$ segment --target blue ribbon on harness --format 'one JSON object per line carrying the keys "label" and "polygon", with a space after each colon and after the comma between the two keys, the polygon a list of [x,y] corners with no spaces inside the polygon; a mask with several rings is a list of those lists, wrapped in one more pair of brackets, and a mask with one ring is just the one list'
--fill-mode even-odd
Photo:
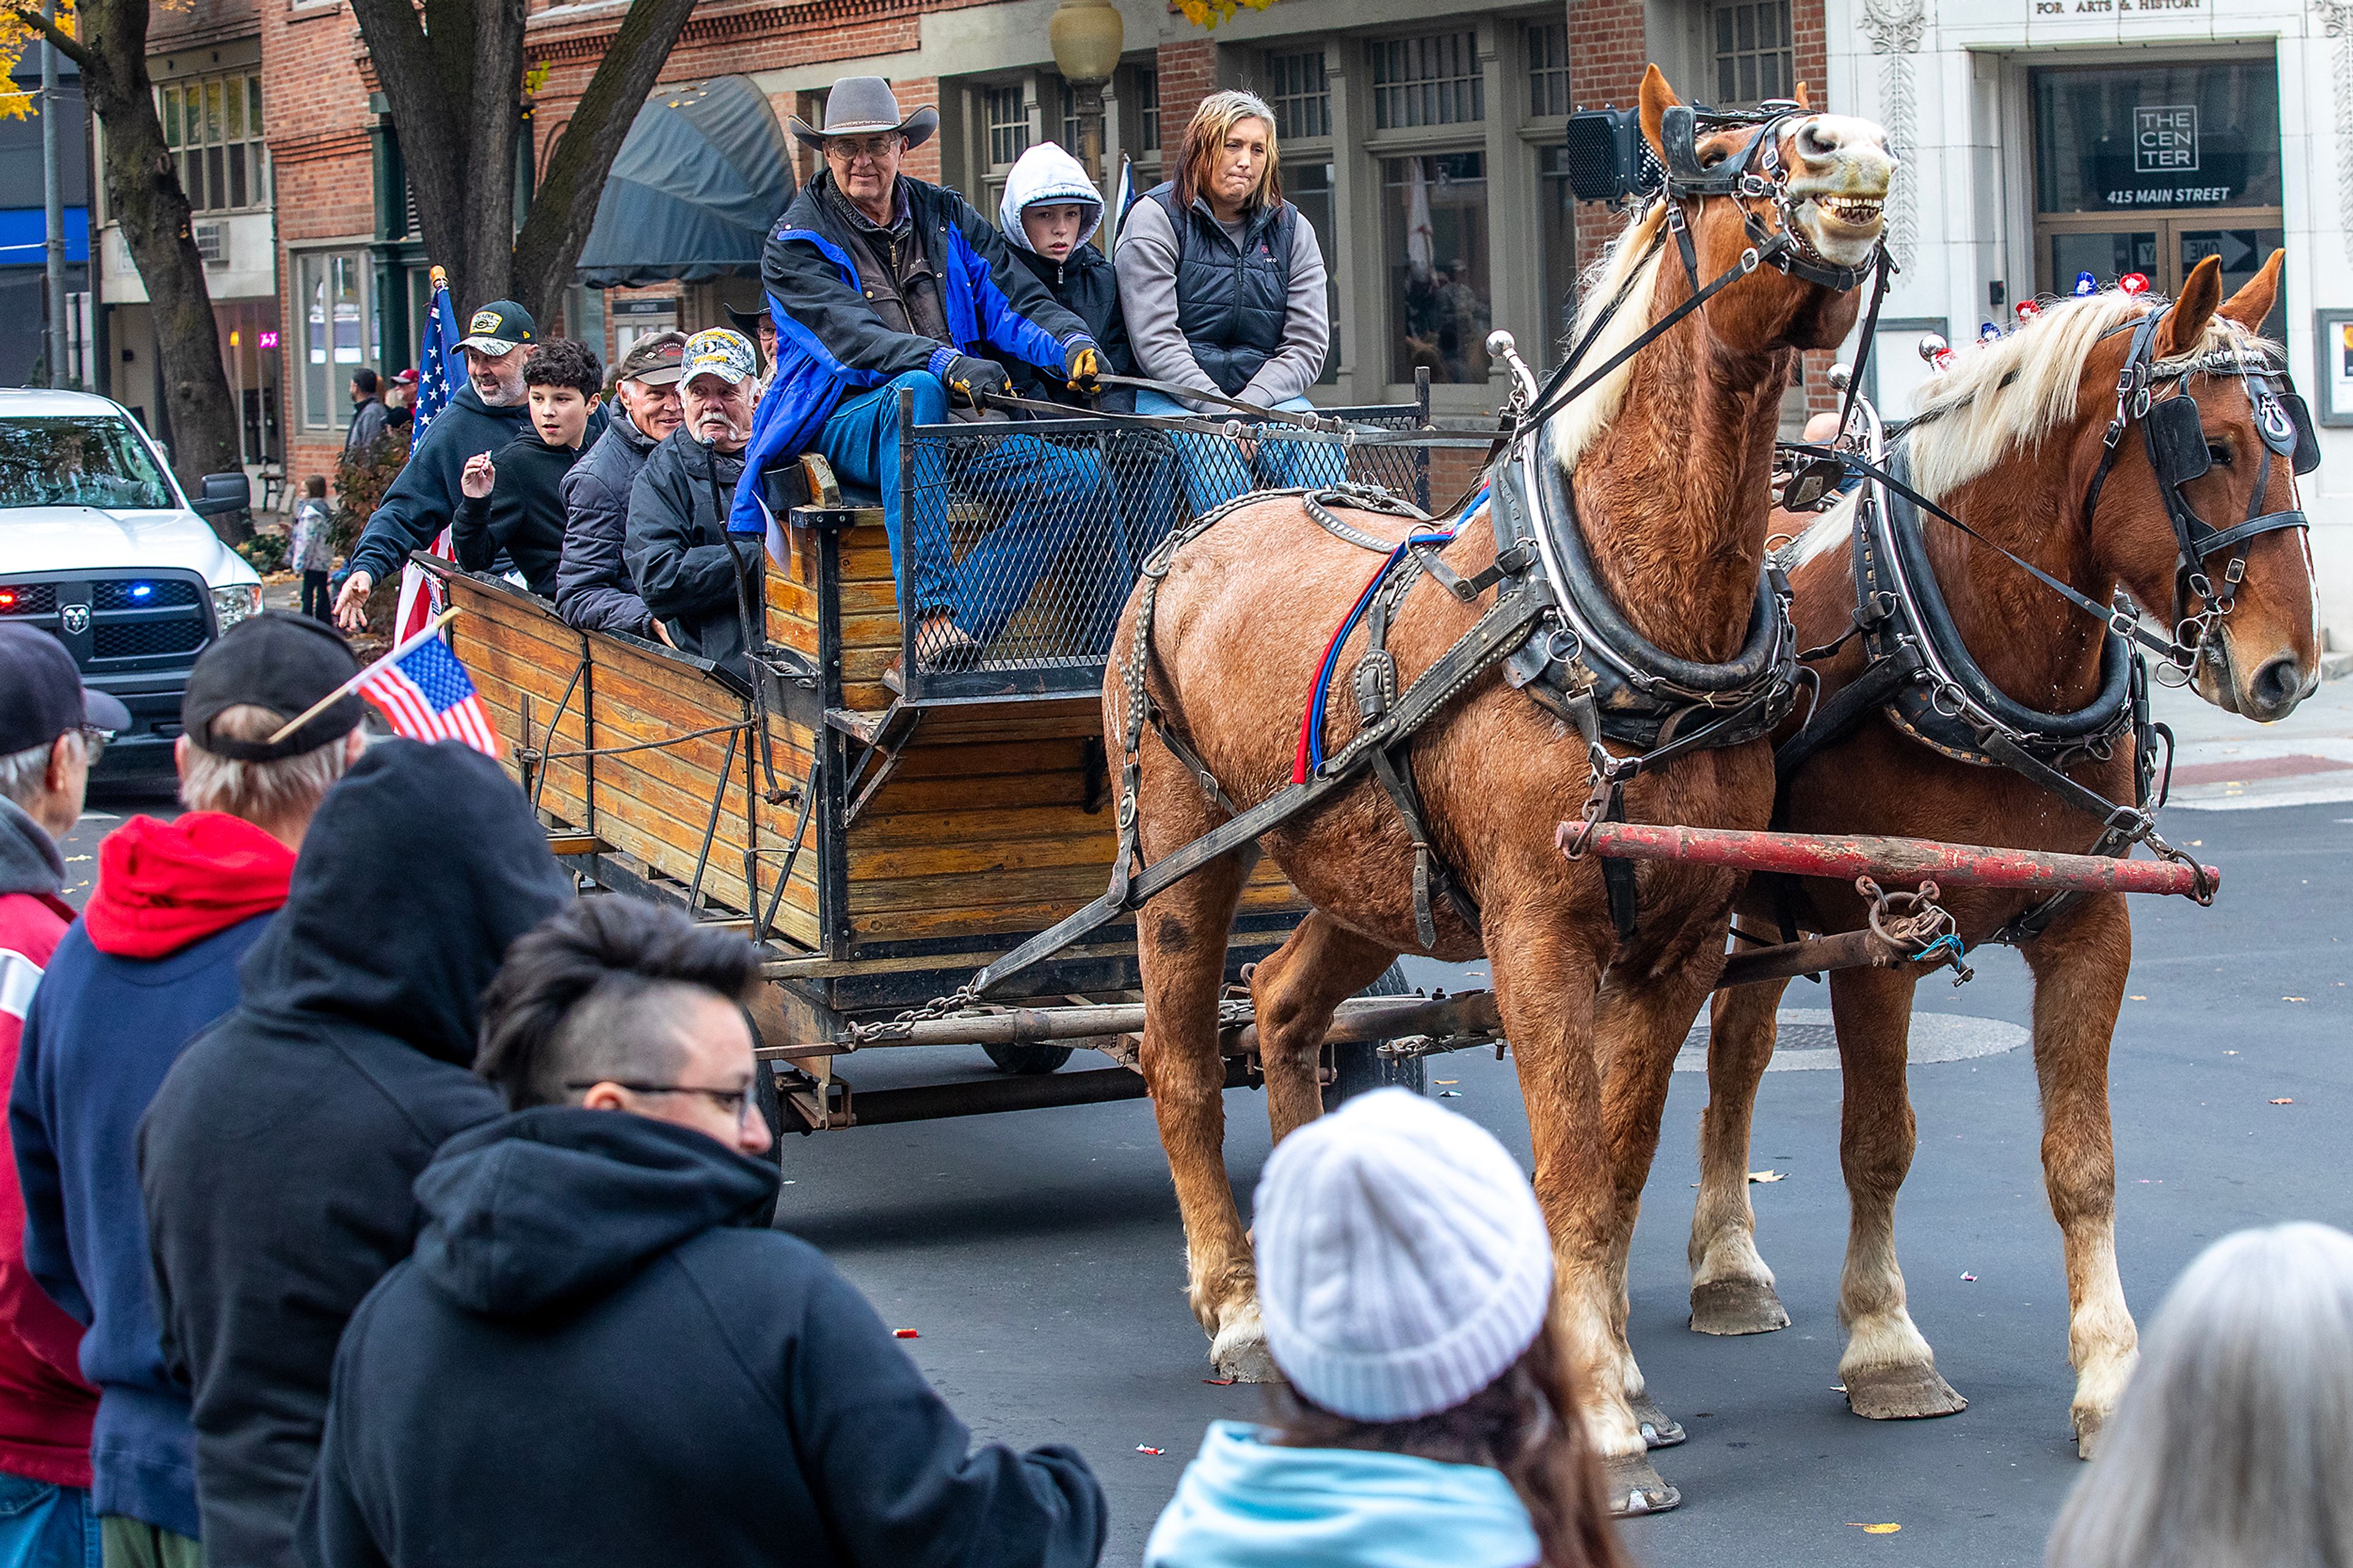
{"label": "blue ribbon on harness", "polygon": [[[1409,550],[1416,546],[1443,546],[1453,542],[1455,534],[1451,531],[1410,534],[1392,551],[1382,567],[1374,574],[1330,643],[1317,670],[1307,721],[1307,761],[1310,773],[1322,767],[1324,759],[1324,734],[1329,684],[1342,650],[1380,587]],[[1479,494],[1484,499],[1484,486]]]}

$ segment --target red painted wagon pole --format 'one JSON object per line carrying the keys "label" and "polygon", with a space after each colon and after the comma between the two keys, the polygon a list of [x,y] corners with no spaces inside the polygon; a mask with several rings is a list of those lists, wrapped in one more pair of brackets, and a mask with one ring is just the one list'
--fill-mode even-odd
{"label": "red painted wagon pole", "polygon": [[[2052,891],[2075,890],[2197,896],[2199,868],[2187,863],[1964,846],[1909,837],[1726,830],[1602,821],[1590,826],[1590,853],[1611,858],[1671,861],[1845,880],[1866,875],[1886,886],[1932,879],[1944,887],[1978,886]],[[1563,823],[1556,838],[1566,851],[1584,825]],[[2218,868],[2204,867],[2208,894],[2221,880]]]}

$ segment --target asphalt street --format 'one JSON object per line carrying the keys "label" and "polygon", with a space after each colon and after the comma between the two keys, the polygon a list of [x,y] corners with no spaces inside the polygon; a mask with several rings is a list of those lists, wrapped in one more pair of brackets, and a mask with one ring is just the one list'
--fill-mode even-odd
{"label": "asphalt street", "polygon": [[[1688,1331],[1684,1255],[1704,1079],[1678,1071],[1632,1258],[1633,1341],[1656,1397],[1692,1431],[1687,1445],[1653,1456],[1686,1498],[1680,1511],[1630,1524],[1627,1538],[1645,1563],[2035,1564],[2052,1513],[2079,1473],[2067,1420],[2066,1309],[2058,1237],[2040,1185],[2036,1085],[2023,1041],[2030,994],[2018,959],[1996,951],[1967,988],[1924,982],[1913,1080],[1920,1148],[1897,1215],[1913,1312],[1968,1410],[1937,1421],[1873,1425],[1849,1415],[1838,1392],[1835,1295],[1846,1217],[1835,1142],[1840,1086],[1814,1016],[1827,1003],[1801,982],[1786,998],[1785,1055],[1760,1091],[1753,1163],[1786,1178],[1754,1187],[1761,1247],[1795,1321],[1778,1334],[1726,1341]],[[1131,1563],[1209,1419],[1258,1414],[1261,1390],[1208,1384],[1204,1340],[1184,1304],[1181,1233],[1148,1105],[1136,1102],[820,1134],[788,1142],[779,1224],[825,1247],[893,1326],[918,1333],[906,1346],[982,1438],[1075,1444],[1094,1464],[1113,1500],[1109,1563]],[[2227,872],[2215,907],[2139,901],[2135,981],[2116,1037],[2113,1073],[2119,1172],[2118,1249],[2129,1300],[2145,1326],[2171,1279],[2206,1243],[2237,1227],[2295,1216],[2353,1224],[2338,1173],[2348,1092],[2344,895],[2353,867],[2353,684],[2339,680],[2273,731],[2168,703],[2185,726],[2184,767],[2204,768],[2163,825]],[[1513,1067],[1475,1051],[1432,1061],[1430,1090],[1528,1156]],[[856,1061],[847,1074],[862,1086],[988,1073],[977,1051]],[[1229,1093],[1229,1168],[1245,1204],[1270,1142],[1258,1095]],[[169,803],[111,798],[98,802],[67,854],[86,857],[116,814]],[[1477,966],[1416,973],[1419,984],[1478,984]]]}

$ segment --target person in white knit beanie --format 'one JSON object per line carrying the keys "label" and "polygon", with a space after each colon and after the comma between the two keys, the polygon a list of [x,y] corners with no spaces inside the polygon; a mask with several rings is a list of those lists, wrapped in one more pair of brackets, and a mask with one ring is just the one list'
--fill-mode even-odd
{"label": "person in white knit beanie", "polygon": [[1551,1321],[1553,1259],[1545,1221],[1525,1176],[1485,1130],[1401,1089],[1365,1095],[1290,1135],[1269,1159],[1255,1195],[1253,1237],[1269,1351],[1290,1384],[1275,1391],[1268,1425],[1215,1422],[1147,1542],[1145,1568],[1621,1568],[1601,1480],[1570,1396],[1567,1357]]}

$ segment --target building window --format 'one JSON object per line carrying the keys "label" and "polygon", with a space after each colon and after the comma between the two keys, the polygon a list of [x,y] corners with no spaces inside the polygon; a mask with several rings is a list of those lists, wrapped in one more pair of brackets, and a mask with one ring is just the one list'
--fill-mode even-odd
{"label": "building window", "polygon": [[1790,0],[1746,0],[1738,4],[1718,4],[1709,6],[1708,29],[1714,58],[1716,108],[1751,107],[1765,100],[1789,97],[1795,88]]}
{"label": "building window", "polygon": [[1001,170],[1013,164],[1029,145],[1029,126],[1024,91],[1019,84],[985,89],[984,101],[989,165]]}
{"label": "building window", "polygon": [[1564,117],[1571,111],[1567,25],[1564,22],[1530,23],[1525,33],[1531,118]]}
{"label": "building window", "polygon": [[1574,213],[1575,199],[1569,186],[1567,148],[1559,146],[1545,148],[1539,157],[1540,195],[1537,227],[1543,310],[1543,340],[1535,346],[1542,355],[1525,354],[1532,363],[1540,363],[1548,369],[1556,363],[1563,351],[1574,314],[1577,271]]}
{"label": "building window", "polygon": [[1298,53],[1267,53],[1263,58],[1267,100],[1275,112],[1278,143],[1299,139],[1328,136],[1331,132],[1330,94],[1324,53],[1319,49]]}
{"label": "building window", "polygon": [[258,74],[237,73],[226,76],[170,83],[156,89],[166,146],[176,163],[184,189],[195,212],[232,211],[268,205],[268,184],[262,121],[261,80]]}
{"label": "building window", "polygon": [[1485,154],[1461,152],[1383,160],[1384,255],[1389,258],[1389,316],[1393,330],[1390,378],[1397,383],[1411,382],[1417,368],[1427,367],[1434,383],[1485,383],[1489,374],[1484,342],[1493,321]]}
{"label": "building window", "polygon": [[298,360],[301,378],[302,423],[309,429],[339,428],[344,409],[337,397],[353,372],[363,364],[366,292],[364,256],[355,252],[301,254],[297,258]]}
{"label": "building window", "polygon": [[1335,384],[1342,360],[1341,337],[1347,320],[1338,299],[1337,270],[1335,261],[1335,165],[1327,154],[1309,153],[1295,162],[1286,163],[1282,172],[1283,193],[1307,222],[1315,237],[1326,268],[1327,316],[1331,328],[1331,341],[1325,362],[1316,379],[1319,384]]}
{"label": "building window", "polygon": [[1133,90],[1139,113],[1138,149],[1147,152],[1158,152],[1162,147],[1162,131],[1157,68],[1151,67],[1132,68]]}
{"label": "building window", "polygon": [[1477,55],[1475,31],[1466,30],[1430,37],[1380,40],[1369,46],[1376,127],[1384,130],[1476,122],[1483,120],[1483,80]]}

